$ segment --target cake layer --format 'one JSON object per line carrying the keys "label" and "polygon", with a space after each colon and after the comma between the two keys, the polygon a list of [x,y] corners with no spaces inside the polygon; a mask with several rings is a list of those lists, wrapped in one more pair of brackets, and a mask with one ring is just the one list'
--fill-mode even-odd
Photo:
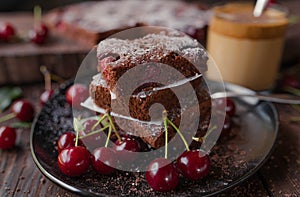
{"label": "cake layer", "polygon": [[[167,116],[169,120],[173,122],[180,130],[186,138],[187,141],[193,145],[191,140],[193,136],[198,137],[204,136],[206,132],[209,125],[211,114],[210,100],[201,102],[198,106],[193,106],[187,109],[178,109],[180,108],[173,109],[167,112]],[[115,126],[119,132],[139,137],[147,144],[154,148],[159,148],[165,145],[165,129],[163,124],[162,119],[154,121],[143,121],[111,112],[113,120]],[[100,114],[106,113],[106,109],[100,108],[94,103],[92,99],[89,99],[82,104],[87,108]],[[168,141],[175,140],[172,138],[176,135],[176,131],[168,124]],[[197,112],[198,108],[200,112],[200,117]],[[176,141],[179,137],[177,136]]]}
{"label": "cake layer", "polygon": [[[198,103],[201,105],[206,102],[207,108],[210,108],[210,98],[207,87],[202,77],[200,77],[175,87],[165,87],[156,83],[146,84],[146,88],[141,87],[133,91],[131,95],[123,95],[121,96],[109,90],[105,81],[101,78],[101,74],[97,74],[94,78],[90,85],[90,95],[97,106],[106,110],[107,111],[113,111],[116,113],[123,115],[129,115],[134,118],[145,121],[149,121],[154,118],[161,118],[163,110],[171,111],[174,109],[184,109],[189,107]],[[157,108],[150,108],[157,104],[161,104],[164,108],[157,106]],[[190,93],[186,90],[192,91]],[[195,97],[193,99],[193,92]]]}
{"label": "cake layer", "polygon": [[[97,51],[97,55],[99,63],[98,67],[98,71],[102,73],[105,80],[110,90],[114,88],[122,89],[128,87],[127,83],[136,83],[148,81],[156,81],[164,79],[167,84],[171,84],[183,78],[187,78],[194,77],[203,73],[207,70],[207,55],[203,47],[195,40],[177,31],[169,30],[165,30],[163,31],[158,29],[159,32],[147,34],[133,40],[112,38],[102,41],[98,44]],[[123,81],[118,83],[118,80],[122,77]],[[136,86],[136,84],[131,84],[131,86]]]}

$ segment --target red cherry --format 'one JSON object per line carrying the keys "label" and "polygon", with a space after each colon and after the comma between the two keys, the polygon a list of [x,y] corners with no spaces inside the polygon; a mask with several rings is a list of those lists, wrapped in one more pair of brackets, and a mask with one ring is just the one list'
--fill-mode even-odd
{"label": "red cherry", "polygon": [[179,175],[177,170],[172,163],[168,160],[164,158],[157,158],[150,163],[147,168],[146,175],[146,179],[148,183],[149,186],[155,190],[160,192],[164,192],[169,191],[175,189],[179,182]]}
{"label": "red cherry", "polygon": [[85,137],[81,140],[86,144],[88,148],[92,150],[98,147],[104,146],[106,141],[107,137],[104,131],[87,136],[85,136],[94,131],[98,130],[102,128],[102,125],[100,124],[95,127],[94,130],[92,130],[94,126],[97,122],[97,120],[94,120],[90,119],[85,121],[84,120],[83,127],[82,136],[84,136]]}
{"label": "red cherry", "polygon": [[196,28],[192,26],[187,26],[186,28],[185,26],[184,32],[193,38],[199,40],[197,41],[202,41],[205,37],[205,31],[202,29]]}
{"label": "red cherry", "polygon": [[1,126],[0,129],[0,149],[8,149],[12,148],[15,144],[16,138],[16,133],[15,129],[7,126]]}
{"label": "red cherry", "polygon": [[228,135],[231,129],[232,129],[233,123],[231,117],[230,117],[227,115],[226,114],[223,126],[221,131],[221,135]]}
{"label": "red cherry", "polygon": [[47,26],[43,25],[45,24],[41,24],[34,29],[29,31],[29,37],[30,41],[38,45],[40,45],[44,43],[45,43],[46,40],[48,36],[48,30]]}
{"label": "red cherry", "polygon": [[116,159],[115,158],[115,154],[116,154],[114,150],[110,148],[102,147],[98,147],[100,148],[95,149],[93,153],[92,160],[92,164],[95,170],[99,173],[104,175],[108,175],[112,173],[116,170],[114,167],[117,163]]}
{"label": "red cherry", "polygon": [[35,111],[33,105],[28,101],[24,99],[20,99],[22,100],[15,101],[12,105],[11,108],[12,113],[15,114],[15,115],[18,119],[22,121],[29,122],[33,120]]}
{"label": "red cherry", "polygon": [[226,105],[225,110],[227,115],[228,114],[230,116],[234,116],[235,114],[236,108],[234,103],[232,99],[228,98],[226,98]]}
{"label": "red cherry", "polygon": [[[76,136],[73,132],[67,132],[63,134],[59,137],[59,138],[57,142],[58,153],[59,152],[60,152],[65,149],[70,147],[74,147],[75,146]],[[84,145],[82,141],[80,140],[78,140],[78,146],[83,146],[84,148]]]}
{"label": "red cherry", "polygon": [[269,0],[267,4],[267,6],[272,6],[270,5],[278,4],[276,0]]}
{"label": "red cherry", "polygon": [[139,152],[141,151],[141,147],[139,143],[136,139],[129,137],[122,137],[122,141],[116,140],[113,147],[116,152],[117,155],[119,160],[122,162],[133,162],[136,158],[137,155],[130,152]]}
{"label": "red cherry", "polygon": [[214,106],[216,110],[223,111],[225,110],[226,114],[232,116],[234,116],[236,112],[236,109],[235,104],[232,99],[228,98],[222,98],[218,99],[214,99],[212,102],[213,108]]}
{"label": "red cherry", "polygon": [[87,87],[81,84],[74,84],[67,89],[66,94],[66,99],[68,103],[72,106],[76,108],[80,108],[80,103],[84,101],[88,96],[88,91]]}
{"label": "red cherry", "polygon": [[75,147],[70,147],[63,150],[59,153],[58,158],[58,164],[59,168],[65,175],[74,177],[75,176],[79,176],[85,173],[87,170],[90,164],[90,155],[89,151],[85,148],[81,146],[73,146]]}
{"label": "red cherry", "polygon": [[15,30],[13,26],[11,24],[7,23],[1,23],[0,26],[0,40],[8,41],[15,36]]}
{"label": "red cherry", "polygon": [[300,81],[297,77],[293,75],[287,74],[288,75],[284,75],[281,79],[280,84],[280,86],[283,88],[287,87],[298,88],[300,87]]}
{"label": "red cherry", "polygon": [[41,105],[45,105],[52,96],[53,96],[54,92],[53,90],[47,90],[43,92],[40,96],[40,101]]}
{"label": "red cherry", "polygon": [[210,167],[210,160],[207,154],[202,151],[198,150],[190,150],[192,151],[187,151],[183,152],[181,156],[177,159],[177,166],[182,174],[187,178],[190,180],[198,180],[202,178],[208,174]]}
{"label": "red cherry", "polygon": [[[83,124],[84,129],[85,133],[89,133],[89,132],[93,131],[93,129],[93,128],[98,121],[93,119],[88,119],[90,120],[86,120]],[[101,124],[98,124],[94,129],[95,130],[101,129]]]}

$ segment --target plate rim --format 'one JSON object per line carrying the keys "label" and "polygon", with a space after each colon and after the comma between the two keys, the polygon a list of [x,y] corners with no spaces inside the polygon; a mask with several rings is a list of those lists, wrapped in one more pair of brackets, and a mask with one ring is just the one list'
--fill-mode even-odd
{"label": "plate rim", "polygon": [[[279,124],[280,124],[279,119],[279,114],[274,104],[270,102],[264,101],[260,101],[257,105],[263,103],[267,104],[270,108],[274,117],[272,117],[274,120],[274,139],[271,147],[268,152],[262,160],[254,168],[247,172],[242,176],[234,181],[230,183],[225,187],[211,193],[203,193],[203,196],[209,197],[227,191],[232,188],[242,183],[255,174],[268,160],[274,151],[276,142],[278,138]],[[93,192],[89,192],[78,188],[67,183],[56,177],[46,170],[41,163],[35,154],[33,141],[35,128],[39,118],[43,111],[44,106],[38,113],[33,120],[31,129],[30,134],[30,149],[33,160],[36,165],[42,174],[50,180],[57,185],[74,193],[86,196],[114,196],[112,195],[106,194]],[[69,86],[73,84],[73,82],[67,82],[59,87],[55,93],[51,100],[53,99]],[[243,88],[248,89],[248,88],[234,84],[234,86]],[[231,85],[231,83],[225,83],[226,86]]]}

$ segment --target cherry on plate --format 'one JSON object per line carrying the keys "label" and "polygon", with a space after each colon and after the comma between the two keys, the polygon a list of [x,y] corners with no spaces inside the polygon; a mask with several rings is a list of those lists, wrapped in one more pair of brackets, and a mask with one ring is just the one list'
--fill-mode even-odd
{"label": "cherry on plate", "polygon": [[[71,147],[74,147],[75,145],[76,137],[75,133],[71,132],[67,132],[63,134],[62,134],[57,141],[57,144],[58,152],[60,152],[64,149]],[[83,142],[79,139],[78,142],[78,146],[84,146]]]}
{"label": "cherry on plate", "polygon": [[136,158],[137,154],[131,152],[139,152],[141,151],[141,147],[138,140],[135,139],[131,137],[124,137],[124,136],[120,139],[122,139],[122,141],[116,140],[113,147],[116,152],[117,155],[119,160],[122,162],[133,162]]}
{"label": "cherry on plate", "polygon": [[184,176],[190,180],[198,180],[204,177],[209,173],[210,165],[210,160],[207,154],[200,150],[190,150],[192,151],[187,151],[183,152],[181,156],[177,159],[177,166],[182,174]]}
{"label": "cherry on plate", "polygon": [[90,164],[90,155],[89,151],[85,148],[81,146],[73,146],[75,147],[71,147],[64,149],[59,153],[58,158],[58,164],[59,168],[63,174],[64,174],[71,177],[79,176],[83,174],[87,171]]}
{"label": "cherry on plate", "polygon": [[116,169],[113,167],[117,164],[116,155],[115,151],[113,149],[105,147],[99,147],[94,150],[92,156],[92,165],[95,170],[99,173],[104,175],[108,175],[113,173]]}
{"label": "cherry on plate", "polygon": [[174,164],[167,159],[163,158],[157,158],[150,163],[147,168],[146,175],[146,179],[149,186],[155,190],[161,192],[165,192],[170,191],[176,188],[179,182],[179,175],[178,171],[175,167]]}
{"label": "cherry on plate", "polygon": [[7,126],[1,126],[0,129],[0,149],[9,149],[13,147],[14,147],[16,139],[16,133],[15,129]]}
{"label": "cherry on plate", "polygon": [[45,90],[40,96],[40,101],[41,105],[45,105],[48,101],[53,95],[54,94],[54,90],[50,89],[52,90]]}
{"label": "cherry on plate", "polygon": [[230,116],[234,116],[236,111],[236,107],[234,101],[232,99],[228,98],[226,98],[226,109],[225,107],[226,114],[228,114]]}
{"label": "cherry on plate", "polygon": [[81,102],[85,101],[87,99],[88,95],[88,90],[86,86],[81,84],[74,84],[67,89],[66,94],[66,99],[68,103],[72,106],[76,108],[80,108],[81,106],[80,107]]}

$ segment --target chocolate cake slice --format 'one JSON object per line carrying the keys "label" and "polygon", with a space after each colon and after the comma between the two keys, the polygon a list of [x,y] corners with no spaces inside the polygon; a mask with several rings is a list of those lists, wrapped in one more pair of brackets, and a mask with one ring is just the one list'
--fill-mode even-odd
{"label": "chocolate cake slice", "polygon": [[96,45],[100,41],[117,32],[126,29],[138,26],[142,26],[146,25],[151,26],[164,26],[182,31],[192,36],[204,45],[206,37],[206,29],[209,19],[210,13],[203,4],[187,2],[182,0],[142,0],[107,0],[103,1],[89,1],[55,9],[50,11],[45,15],[44,20],[53,30],[62,34],[67,37],[91,46]]}
{"label": "chocolate cake slice", "polygon": [[[95,105],[101,108],[105,111],[109,111],[118,115],[114,117],[116,125],[125,132],[132,135],[138,136],[153,148],[158,148],[164,145],[164,135],[165,129],[162,121],[161,123],[163,111],[167,110],[167,117],[178,127],[183,125],[185,134],[195,131],[192,136],[202,136],[205,132],[208,126],[210,118],[211,102],[207,87],[201,73],[207,70],[206,63],[207,57],[205,52],[197,41],[176,31],[162,31],[156,34],[148,34],[144,37],[133,39],[119,39],[115,38],[107,39],[99,43],[97,50],[97,55],[99,62],[98,69],[99,73],[93,77],[90,87],[90,95]],[[174,129],[169,128],[168,139],[174,137],[176,133]],[[162,107],[151,112],[152,107],[157,104]]]}

